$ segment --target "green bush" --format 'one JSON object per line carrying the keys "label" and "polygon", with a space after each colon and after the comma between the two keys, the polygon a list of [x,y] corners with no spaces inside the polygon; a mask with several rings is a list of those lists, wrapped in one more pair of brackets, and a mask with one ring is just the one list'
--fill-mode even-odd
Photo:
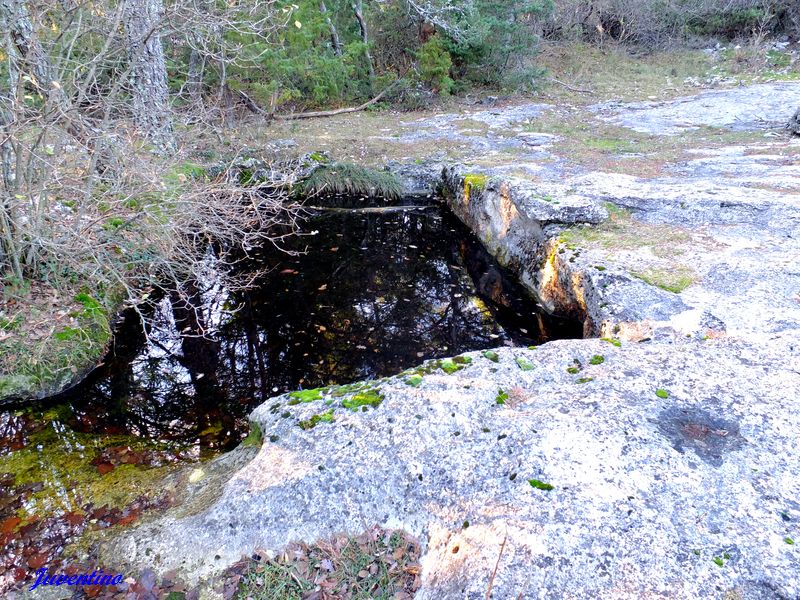
{"label": "green bush", "polygon": [[433,37],[420,47],[418,54],[418,60],[419,74],[421,81],[429,86],[435,91],[443,95],[449,95],[455,82],[449,76],[452,65],[452,59],[442,39],[438,35]]}
{"label": "green bush", "polygon": [[531,58],[535,55],[539,39],[540,22],[551,13],[554,7],[553,0],[476,0],[475,7],[468,22],[461,24],[465,32],[460,40],[450,42],[448,49],[458,69],[457,74],[475,83],[493,86],[501,85],[517,88],[533,88],[537,77],[542,73],[541,69],[531,66]]}

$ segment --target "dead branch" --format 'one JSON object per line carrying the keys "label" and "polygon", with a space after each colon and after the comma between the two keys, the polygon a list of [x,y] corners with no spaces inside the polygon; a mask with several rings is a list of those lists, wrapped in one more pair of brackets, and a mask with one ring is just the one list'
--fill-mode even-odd
{"label": "dead branch", "polygon": [[376,96],[370,100],[356,107],[350,107],[326,111],[314,111],[284,115],[274,115],[274,118],[280,120],[296,120],[309,118],[328,117],[349,113],[358,112],[365,109],[381,100],[402,78],[400,78],[388,86]]}
{"label": "dead branch", "polygon": [[555,78],[551,77],[547,79],[552,82],[562,86],[571,91],[579,93],[590,94],[595,94],[594,90],[585,89],[577,88]]}
{"label": "dead branch", "polygon": [[436,205],[412,205],[398,206],[376,207],[347,208],[333,207],[325,207],[304,205],[303,208],[314,211],[341,213],[373,213],[382,214],[394,212],[398,212],[416,210],[423,210],[432,208]]}

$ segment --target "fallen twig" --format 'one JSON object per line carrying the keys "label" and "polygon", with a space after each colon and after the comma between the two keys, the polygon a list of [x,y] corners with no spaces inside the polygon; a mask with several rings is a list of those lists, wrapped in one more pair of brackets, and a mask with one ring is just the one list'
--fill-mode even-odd
{"label": "fallen twig", "polygon": [[577,92],[578,93],[593,94],[596,93],[592,90],[587,89],[577,88],[550,76],[549,81],[560,85],[571,91]]}
{"label": "fallen twig", "polygon": [[361,111],[378,102],[396,85],[403,79],[402,75],[383,90],[375,97],[360,105],[356,106],[324,111],[313,111],[298,113],[292,113],[284,115],[277,115],[262,108],[251,98],[244,92],[240,90],[238,92],[246,107],[253,112],[264,116],[270,120],[297,120],[301,119],[333,116]]}
{"label": "fallen twig", "polygon": [[502,542],[499,553],[498,558],[490,579],[487,591],[485,596],[485,600],[490,600],[494,580],[499,567],[500,562],[503,553],[507,538],[507,533],[506,533]]}

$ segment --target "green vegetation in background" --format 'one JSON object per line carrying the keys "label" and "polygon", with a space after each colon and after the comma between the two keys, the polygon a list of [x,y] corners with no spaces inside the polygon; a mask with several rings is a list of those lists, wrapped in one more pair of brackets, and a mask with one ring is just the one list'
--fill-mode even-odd
{"label": "green vegetation in background", "polygon": [[420,80],[435,91],[443,95],[449,95],[453,88],[454,82],[450,77],[450,72],[452,65],[452,60],[445,43],[440,36],[436,35],[421,46],[418,55]]}

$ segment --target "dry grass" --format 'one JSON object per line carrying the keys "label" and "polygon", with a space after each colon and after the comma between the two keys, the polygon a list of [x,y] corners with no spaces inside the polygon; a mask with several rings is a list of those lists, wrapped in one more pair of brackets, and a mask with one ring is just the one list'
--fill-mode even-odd
{"label": "dry grass", "polygon": [[627,48],[613,44],[601,48],[583,43],[544,43],[536,60],[537,64],[548,69],[556,79],[576,88],[591,90],[589,94],[576,93],[561,85],[551,85],[541,94],[544,99],[557,103],[567,101],[571,104],[587,104],[611,100],[628,101],[638,101],[653,96],[659,99],[667,99],[696,92],[696,87],[686,80],[704,78],[713,66],[713,59],[702,51],[684,49],[635,55]]}
{"label": "dry grass", "polygon": [[294,544],[274,559],[261,559],[252,561],[241,579],[237,598],[259,600],[291,600],[305,598],[326,598],[332,600],[372,599],[377,600],[410,600],[420,585],[419,544],[401,531],[387,531],[376,526],[358,537],[340,536],[313,544]]}

